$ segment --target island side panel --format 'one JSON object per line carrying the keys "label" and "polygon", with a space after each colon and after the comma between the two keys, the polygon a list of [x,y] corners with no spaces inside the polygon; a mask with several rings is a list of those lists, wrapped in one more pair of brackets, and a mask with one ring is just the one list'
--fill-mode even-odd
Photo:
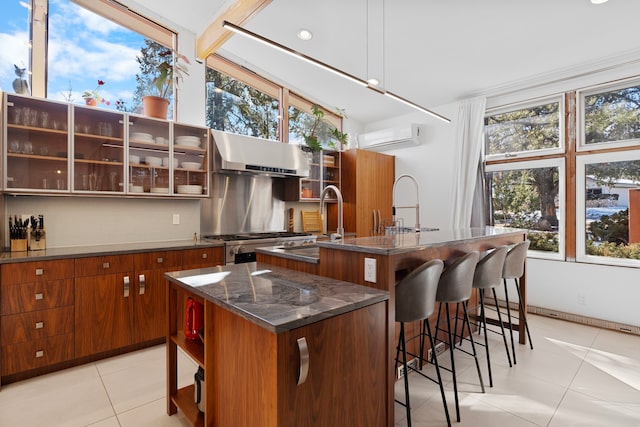
{"label": "island side panel", "polygon": [[277,379],[277,335],[217,305],[207,302],[213,310],[212,324],[207,326],[205,341],[206,369],[211,373],[206,373],[207,407],[213,410],[212,416],[207,416],[207,424],[214,426],[235,426],[277,427],[283,424],[278,420],[277,401],[279,397]]}
{"label": "island side panel", "polygon": [[270,255],[258,252],[257,251],[256,256],[257,262],[261,262],[293,270],[311,274],[318,274],[319,266],[318,264],[312,263],[280,257]]}
{"label": "island side panel", "polygon": [[[389,385],[386,373],[389,362],[386,350],[389,345],[386,337],[388,300],[302,327],[279,335],[279,382],[281,389],[280,411],[283,416],[281,427],[352,426],[383,427],[395,425],[389,418],[388,391]],[[309,351],[309,367],[307,379],[301,384],[297,385],[300,369],[300,358],[297,341],[304,337]]]}

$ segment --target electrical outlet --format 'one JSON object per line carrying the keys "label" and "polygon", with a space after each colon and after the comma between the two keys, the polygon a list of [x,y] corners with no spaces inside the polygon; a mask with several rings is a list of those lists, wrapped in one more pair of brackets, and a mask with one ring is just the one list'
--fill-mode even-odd
{"label": "electrical outlet", "polygon": [[368,282],[375,283],[376,283],[376,259],[372,258],[365,258],[364,261],[364,280]]}
{"label": "electrical outlet", "polygon": [[178,214],[173,214],[173,225],[179,225],[180,223],[180,215]]}
{"label": "electrical outlet", "polygon": [[[414,369],[414,370],[418,370],[418,361],[417,357],[407,361],[407,366],[409,370]],[[404,377],[405,373],[404,367],[405,366],[401,365],[397,367],[397,379],[400,379]]]}
{"label": "electrical outlet", "polygon": [[581,305],[586,305],[586,298],[584,293],[579,293],[578,296],[578,304]]}

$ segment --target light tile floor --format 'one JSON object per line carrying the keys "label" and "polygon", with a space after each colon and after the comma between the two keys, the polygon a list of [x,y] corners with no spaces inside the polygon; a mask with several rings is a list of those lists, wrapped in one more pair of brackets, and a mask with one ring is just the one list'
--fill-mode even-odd
{"label": "light tile floor", "polygon": [[[640,426],[640,337],[594,328],[530,314],[530,323],[535,350],[523,345],[517,345],[517,365],[509,369],[500,336],[489,334],[494,381],[494,387],[481,394],[473,359],[461,352],[455,352],[459,381],[461,409],[461,423],[452,425],[481,427],[486,426],[572,426],[589,427],[614,426],[619,427]],[[0,427],[83,426],[108,427],[180,427],[189,425],[179,413],[170,417],[166,415],[165,382],[165,347],[162,345],[4,386],[0,391]],[[414,373],[409,375],[411,393],[413,426],[420,427],[446,425],[438,387]],[[179,352],[179,386],[192,383],[196,367],[190,358]],[[455,417],[452,388],[449,373],[444,373],[445,387],[451,415]],[[396,404],[396,427],[406,426],[405,408]],[[404,399],[403,383],[396,383],[396,398]],[[486,360],[482,354],[480,363],[487,386]],[[439,358],[444,365],[449,357],[446,351]]]}

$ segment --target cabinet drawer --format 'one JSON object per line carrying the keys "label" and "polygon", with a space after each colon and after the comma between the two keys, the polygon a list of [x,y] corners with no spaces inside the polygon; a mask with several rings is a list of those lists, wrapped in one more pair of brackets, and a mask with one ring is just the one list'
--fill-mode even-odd
{"label": "cabinet drawer", "polygon": [[5,315],[15,314],[66,306],[72,306],[74,303],[74,288],[72,279],[66,279],[47,282],[28,283],[19,285],[3,286],[0,290],[0,314]]}
{"label": "cabinet drawer", "polygon": [[94,276],[118,273],[128,272],[133,270],[133,257],[130,255],[115,255],[111,256],[106,256],[75,259],[75,272],[76,277]]}
{"label": "cabinet drawer", "polygon": [[2,345],[16,344],[28,341],[42,339],[53,336],[66,334],[73,332],[74,320],[74,315],[73,306],[5,316],[0,320],[0,337]]}
{"label": "cabinet drawer", "polygon": [[210,247],[208,248],[188,249],[183,251],[183,257],[182,268],[184,269],[205,267],[208,266],[215,266],[224,264],[224,247]]}
{"label": "cabinet drawer", "polygon": [[162,269],[182,266],[182,255],[180,251],[162,251],[158,252],[140,253],[134,255],[135,270],[143,270]]}
{"label": "cabinet drawer", "polygon": [[20,372],[69,360],[73,358],[73,333],[60,335],[43,339],[16,344],[3,346],[1,349],[2,355],[1,375],[9,375]]}
{"label": "cabinet drawer", "polygon": [[65,260],[45,261],[38,261],[18,263],[4,264],[1,267],[1,281],[0,283],[2,287],[9,285],[24,283],[41,282],[53,280],[74,278],[74,263],[73,259],[63,259]]}

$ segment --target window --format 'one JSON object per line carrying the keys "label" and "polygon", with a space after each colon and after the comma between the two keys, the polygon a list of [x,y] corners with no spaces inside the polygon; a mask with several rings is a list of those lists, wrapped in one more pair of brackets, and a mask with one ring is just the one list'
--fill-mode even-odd
{"label": "window", "polygon": [[614,143],[624,146],[636,143],[640,138],[640,84],[627,83],[621,86],[606,87],[604,92],[602,88],[591,91],[586,91],[580,94],[582,110],[582,138],[583,146],[590,149],[597,148],[606,148]]}
{"label": "window", "polygon": [[2,6],[2,15],[0,19],[0,55],[0,91],[21,93],[25,89],[30,94],[31,84],[30,78],[31,70],[30,64],[29,39],[29,1],[21,1],[13,0],[8,2],[4,2]]}
{"label": "window", "polygon": [[520,106],[516,109],[494,112],[485,118],[485,154],[487,158],[498,157],[502,158],[519,157],[534,155],[548,154],[552,152],[560,152],[563,146],[563,142],[561,130],[563,114],[560,97],[540,104]]}
{"label": "window", "polygon": [[[345,137],[340,132],[343,117],[317,105],[262,77],[215,54],[207,58],[206,85],[207,96],[206,115],[207,125],[215,129],[298,144],[305,144],[305,136],[310,135],[315,126],[314,134],[322,147],[337,146],[337,137]],[[314,111],[322,117],[317,123]]]}
{"label": "window", "polygon": [[639,260],[635,262],[636,266],[640,265],[640,218],[640,192],[640,153],[637,149],[635,152],[617,152],[580,156],[577,160],[577,197],[578,259],[592,262],[625,265],[634,263],[627,260]]}
{"label": "window", "polygon": [[564,215],[562,200],[564,200],[563,182],[564,164],[562,159],[551,159],[522,162],[502,163],[486,167],[486,183],[490,199],[488,203],[490,225],[501,227],[523,228],[529,230],[528,238],[531,242],[530,251],[536,251],[539,257],[558,258],[563,255],[562,246],[564,221],[562,219]]}
{"label": "window", "polygon": [[[48,97],[75,103],[84,103],[83,93],[96,91],[103,100],[101,108],[117,108],[124,111],[141,112],[141,97],[149,93],[150,77],[154,64],[161,62],[158,55],[173,45],[173,34],[162,28],[130,12],[121,11],[102,1],[88,2],[84,0],[73,2],[69,0],[49,1],[49,24],[47,90]],[[157,40],[151,39],[145,36],[155,36]],[[98,81],[105,83],[99,86]]]}
{"label": "window", "polygon": [[208,67],[206,71],[206,124],[213,129],[274,140],[278,140],[279,110],[279,104],[278,99],[264,93],[255,88],[219,71]]}

